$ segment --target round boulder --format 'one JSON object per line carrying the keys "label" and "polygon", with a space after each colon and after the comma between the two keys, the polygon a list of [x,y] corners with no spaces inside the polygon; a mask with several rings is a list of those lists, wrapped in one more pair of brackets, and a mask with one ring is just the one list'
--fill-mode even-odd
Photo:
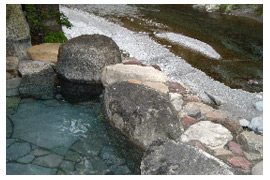
{"label": "round boulder", "polygon": [[138,145],[145,150],[151,143],[151,142],[159,138],[171,139],[175,139],[179,138],[183,131],[182,125],[177,117],[177,113],[173,106],[168,99],[168,97],[162,93],[151,88],[141,84],[132,83],[125,81],[123,81],[107,86],[104,99],[105,109],[106,114],[112,125],[118,129],[125,135],[129,138],[129,140]]}
{"label": "round boulder", "polygon": [[72,102],[77,101],[82,101],[91,99],[99,95],[103,88],[101,82],[101,72],[102,68],[108,65],[119,63],[121,62],[121,57],[120,53],[119,48],[116,44],[111,38],[101,35],[93,34],[95,35],[84,35],[71,39],[60,46],[58,56],[58,60],[57,64],[56,69],[60,82],[60,89],[62,94],[67,100]]}

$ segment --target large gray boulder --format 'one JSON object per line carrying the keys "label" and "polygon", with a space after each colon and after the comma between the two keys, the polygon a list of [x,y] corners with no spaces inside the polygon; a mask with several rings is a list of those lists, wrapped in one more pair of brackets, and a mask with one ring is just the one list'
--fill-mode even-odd
{"label": "large gray boulder", "polygon": [[26,54],[26,49],[31,46],[31,40],[29,28],[28,24],[26,21],[24,14],[22,10],[21,5],[9,4],[7,4],[6,7],[6,56],[15,56],[19,58],[20,60],[27,57]]}
{"label": "large gray boulder", "polygon": [[19,65],[19,69],[18,69],[22,76],[22,79],[19,88],[19,92],[21,97],[31,97],[35,99],[53,99],[56,93],[56,90],[55,85],[56,87],[57,79],[56,74],[53,68],[54,64],[45,62],[37,61],[32,61],[26,60],[28,61],[21,61]]}
{"label": "large gray boulder", "polygon": [[67,100],[72,102],[77,101],[82,101],[92,99],[100,94],[103,88],[101,82],[101,74],[102,68],[108,65],[119,63],[121,62],[121,56],[119,48],[116,44],[111,38],[101,35],[94,34],[96,35],[83,35],[72,39],[62,44],[59,49],[58,60],[56,68],[58,75],[62,94]]}
{"label": "large gray boulder", "polygon": [[145,153],[141,163],[141,174],[144,175],[231,175],[235,173],[232,168],[220,160],[200,149],[196,147],[191,146],[187,144],[178,142],[170,141],[164,141],[158,140],[153,143]]}
{"label": "large gray boulder", "polygon": [[107,86],[105,93],[104,99],[105,111],[108,118],[111,124],[117,128],[125,135],[134,143],[145,149],[151,144],[151,142],[159,138],[175,139],[179,138],[183,131],[182,125],[177,117],[177,113],[173,106],[170,102],[168,97],[162,93],[144,85],[123,81]]}

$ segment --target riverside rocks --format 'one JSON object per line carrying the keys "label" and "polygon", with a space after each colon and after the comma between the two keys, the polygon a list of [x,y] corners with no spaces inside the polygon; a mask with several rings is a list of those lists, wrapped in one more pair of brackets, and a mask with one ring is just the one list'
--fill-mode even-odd
{"label": "riverside rocks", "polygon": [[141,173],[144,175],[230,175],[234,174],[233,169],[229,166],[213,156],[203,151],[198,148],[196,148],[184,143],[176,143],[172,141],[166,141],[168,142],[160,141],[156,141],[149,147],[144,155],[141,165]]}
{"label": "riverside rocks", "polygon": [[206,146],[212,150],[220,148],[222,148],[226,145],[228,141],[232,140],[233,138],[230,131],[221,125],[219,124],[215,124],[209,121],[202,121],[190,126],[181,136],[181,141],[184,142],[188,142],[192,140],[197,140],[201,142],[206,145]]}
{"label": "riverside rocks", "polygon": [[263,133],[263,115],[256,117],[252,118],[252,119],[249,125],[248,126],[249,128],[258,133],[264,134]]}
{"label": "riverside rocks", "polygon": [[22,97],[31,97],[37,99],[51,99],[55,96],[56,92],[55,85],[57,80],[56,79],[56,75],[52,63],[43,62],[39,61],[21,61],[19,65],[19,71],[22,75],[22,79],[21,83],[19,87],[19,92]]}
{"label": "riverside rocks", "polygon": [[251,152],[255,153],[260,154],[261,158],[263,155],[263,137],[252,132],[246,131],[245,131],[236,137],[238,143],[242,144],[242,147],[244,151]]}
{"label": "riverside rocks", "polygon": [[42,44],[33,46],[28,48],[27,50],[27,54],[28,58],[33,59],[31,60],[36,60],[40,61],[56,63],[57,61],[58,51],[61,44],[62,43],[44,43]]}
{"label": "riverside rocks", "polygon": [[103,69],[102,74],[102,82],[104,86],[107,86],[120,81],[126,81],[132,79],[141,81],[144,85],[151,87],[158,90],[163,93],[167,93],[168,91],[168,87],[164,84],[168,81],[168,77],[163,73],[156,69],[152,67],[146,67],[138,65],[131,64],[125,65],[121,64],[117,64],[115,65],[107,66]]}
{"label": "riverside rocks", "polygon": [[255,165],[252,169],[252,175],[263,175],[263,161],[261,161]]}
{"label": "riverside rocks", "polygon": [[101,71],[103,67],[121,62],[121,57],[120,52],[118,47],[112,39],[108,37],[101,35],[94,34],[96,35],[83,35],[72,39],[62,44],[59,49],[58,60],[57,64],[56,69],[59,79],[62,94],[67,100],[72,102],[81,101],[92,99],[97,96],[101,94],[102,90],[101,77]]}
{"label": "riverside rocks", "polygon": [[182,128],[177,117],[177,113],[172,105],[166,96],[161,93],[141,84],[136,84],[128,82],[123,81],[107,86],[105,93],[104,99],[105,107],[105,112],[109,119],[111,124],[117,128],[130,139],[130,140],[144,149],[146,149],[152,142],[158,138],[165,138],[178,139],[182,132]]}

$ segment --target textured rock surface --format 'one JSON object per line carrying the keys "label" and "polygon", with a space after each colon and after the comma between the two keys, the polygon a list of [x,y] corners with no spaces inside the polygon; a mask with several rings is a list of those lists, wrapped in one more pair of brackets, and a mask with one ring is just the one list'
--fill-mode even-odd
{"label": "textured rock surface", "polygon": [[223,148],[217,148],[219,149],[215,149],[214,152],[215,156],[221,156],[232,155],[232,152]]}
{"label": "textured rock surface", "polygon": [[242,149],[240,145],[233,141],[230,141],[227,145],[230,151],[231,151],[236,154],[241,155],[243,155],[243,153]]}
{"label": "textured rock surface", "polygon": [[12,71],[17,70],[18,65],[19,63],[19,59],[16,57],[9,56],[11,57],[7,57],[6,60],[6,71]]}
{"label": "textured rock surface", "polygon": [[62,44],[59,49],[58,60],[56,68],[59,77],[62,94],[68,101],[82,101],[92,99],[100,94],[102,90],[101,77],[101,72],[104,67],[112,64],[121,63],[121,57],[119,48],[111,38],[101,35],[83,35],[72,39]]}
{"label": "textured rock surface", "polygon": [[263,161],[261,161],[255,165],[252,169],[252,175],[263,175]]}
{"label": "textured rock surface", "polygon": [[244,151],[256,153],[260,154],[262,157],[263,153],[263,136],[257,135],[255,133],[247,131],[245,131],[236,137],[236,138],[239,144],[241,144]]}
{"label": "textured rock surface", "polygon": [[151,87],[160,91],[161,92],[166,93],[168,92],[168,88],[164,83],[168,82],[168,77],[163,73],[159,71],[152,67],[146,67],[135,65],[129,65],[117,64],[115,65],[107,66],[103,69],[102,74],[102,82],[104,86],[107,86],[117,82],[124,81],[126,81],[130,79],[133,79],[141,81],[144,85]]}
{"label": "textured rock surface", "polygon": [[176,143],[172,141],[165,142],[157,141],[151,145],[147,150],[144,155],[143,159],[141,163],[141,173],[144,175],[205,175],[229,175],[234,174],[233,169],[218,159],[207,153],[199,149],[183,143]]}
{"label": "textured rock surface", "polygon": [[57,168],[59,166],[63,159],[63,157],[56,154],[51,154],[43,156],[37,158],[32,162],[33,164],[45,167],[52,168]]}
{"label": "textured rock surface", "polygon": [[40,61],[56,63],[57,61],[58,50],[61,43],[44,43],[42,44],[33,46],[27,49],[27,54],[28,58],[33,59],[31,60],[36,60]]}
{"label": "textured rock surface", "polygon": [[6,96],[18,96],[19,94],[19,87],[21,83],[21,79],[20,77],[16,77],[11,79],[6,80]]}
{"label": "textured rock surface", "polygon": [[183,99],[182,95],[181,95],[177,93],[169,93],[170,100],[172,104],[176,110],[176,111],[180,112],[180,111],[182,108],[183,103]]}
{"label": "textured rock surface", "polygon": [[19,89],[20,95],[23,97],[31,97],[37,99],[51,99],[55,96],[56,92],[55,86],[57,81],[55,72],[53,68],[53,64],[51,63],[44,62],[38,61],[21,61],[19,65],[19,72],[20,72],[22,76],[22,80]]}
{"label": "textured rock surface", "polygon": [[110,120],[110,123],[117,128],[124,134],[132,141],[145,149],[154,140],[161,137],[177,139],[182,134],[181,126],[177,117],[177,113],[169,101],[166,96],[159,92],[140,84],[136,84],[127,82],[120,82],[107,87],[106,89],[104,101],[106,114]]}
{"label": "textured rock surface", "polygon": [[207,146],[209,148],[213,150],[219,148],[223,148],[225,144],[226,145],[228,141],[232,141],[233,137],[228,129],[219,124],[215,124],[209,121],[202,121],[197,123],[190,126],[181,136],[181,141],[183,142],[187,142],[193,140],[197,140],[201,142]]}
{"label": "textured rock surface", "polygon": [[228,158],[228,162],[234,166],[235,167],[239,167],[245,170],[249,170],[251,165],[251,163],[249,161],[242,157],[234,156],[236,157],[233,157],[229,159]]}
{"label": "textured rock surface", "polygon": [[27,23],[23,12],[21,8],[21,5],[17,4],[18,5],[12,4],[7,4],[6,7],[6,55],[9,56],[15,56],[19,58],[20,59],[26,58],[26,49],[31,46],[30,33],[28,23]]}

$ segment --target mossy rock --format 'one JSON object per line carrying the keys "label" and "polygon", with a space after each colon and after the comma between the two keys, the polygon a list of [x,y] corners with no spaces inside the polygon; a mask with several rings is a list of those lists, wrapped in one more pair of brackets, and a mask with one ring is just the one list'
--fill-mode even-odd
{"label": "mossy rock", "polygon": [[7,115],[10,114],[12,114],[16,112],[19,104],[21,100],[21,98],[16,96],[12,97],[7,97],[6,100],[6,105]]}
{"label": "mossy rock", "polygon": [[30,34],[29,27],[23,12],[21,6],[22,5],[8,4],[6,6],[6,35],[7,39],[15,40],[19,40],[30,39]]}

